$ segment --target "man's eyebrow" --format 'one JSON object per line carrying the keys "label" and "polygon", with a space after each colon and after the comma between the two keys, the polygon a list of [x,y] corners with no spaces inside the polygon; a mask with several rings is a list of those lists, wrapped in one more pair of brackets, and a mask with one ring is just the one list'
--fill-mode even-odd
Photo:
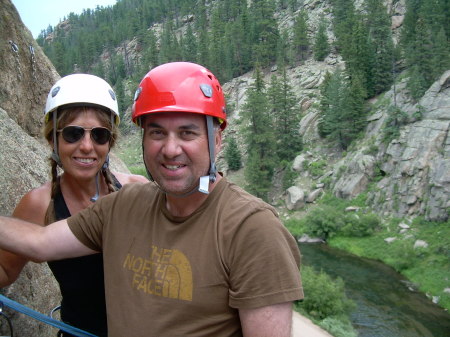
{"label": "man's eyebrow", "polygon": [[148,129],[149,127],[156,128],[162,128],[162,126],[157,123],[153,122],[149,122],[146,126]]}
{"label": "man's eyebrow", "polygon": [[[199,130],[200,128],[197,124],[191,123],[192,124],[182,125],[179,128],[179,129],[184,130]],[[145,126],[148,128],[162,128],[164,127],[155,122],[150,122]]]}
{"label": "man's eyebrow", "polygon": [[187,124],[189,125],[184,125],[180,126],[180,129],[187,130],[198,130],[201,128],[198,125],[194,124]]}

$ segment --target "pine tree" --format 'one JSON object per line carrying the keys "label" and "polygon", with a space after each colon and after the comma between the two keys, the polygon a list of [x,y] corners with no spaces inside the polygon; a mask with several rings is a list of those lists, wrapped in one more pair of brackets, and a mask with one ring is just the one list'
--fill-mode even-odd
{"label": "pine tree", "polygon": [[180,45],[174,30],[172,20],[167,20],[163,27],[161,34],[160,41],[160,50],[159,54],[160,58],[159,63],[164,63],[169,62],[178,61],[182,60],[182,53]]}
{"label": "pine tree", "polygon": [[54,44],[53,65],[54,63],[55,67],[60,73],[65,74],[67,70],[66,71],[66,66],[64,48],[63,44],[60,41],[56,41]]}
{"label": "pine tree", "polygon": [[294,159],[302,149],[302,139],[298,131],[301,116],[297,104],[297,100],[290,83],[285,69],[282,69],[282,75],[281,80],[275,75],[272,76],[270,86],[268,90],[268,94],[270,105],[270,111],[273,116],[276,127],[274,131],[276,142],[276,153],[279,160],[285,160],[290,161]]}
{"label": "pine tree", "polygon": [[193,32],[192,28],[190,24],[189,23],[185,35],[183,39],[182,50],[182,58],[184,61],[188,61],[196,63],[198,62],[197,51],[198,47],[197,40]]}
{"label": "pine tree", "polygon": [[355,21],[355,11],[354,4],[353,0],[331,0],[333,16],[333,28],[335,35],[337,39],[336,43],[337,51],[343,55],[344,59],[346,59],[348,49],[351,43],[353,30]]}
{"label": "pine tree", "polygon": [[419,99],[428,88],[448,67],[450,62],[448,56],[450,52],[449,35],[450,23],[450,6],[446,0],[407,0],[405,18],[401,38],[401,44],[410,76],[407,85],[413,98]]}
{"label": "pine tree", "polygon": [[295,12],[298,8],[298,1],[296,0],[288,0],[288,5],[291,12]]}
{"label": "pine tree", "polygon": [[223,45],[225,33],[225,27],[223,21],[221,17],[220,9],[220,5],[213,10],[211,17],[210,32],[209,56],[207,65],[210,70],[215,73],[219,80],[223,82],[223,69],[222,67],[225,62],[224,55]]}
{"label": "pine tree", "polygon": [[415,65],[409,70],[410,77],[407,83],[407,87],[409,91],[410,96],[414,99],[417,100],[421,97],[422,97],[425,92],[427,87],[426,83],[426,79],[422,76],[422,72],[419,70],[419,66]]}
{"label": "pine tree", "polygon": [[315,37],[314,50],[314,59],[318,61],[323,61],[330,51],[330,49],[328,41],[328,37],[326,31],[326,23],[324,18],[322,17],[320,21],[320,22],[317,33]]}
{"label": "pine tree", "polygon": [[433,78],[438,78],[445,71],[450,68],[450,56],[449,58],[450,50],[450,44],[446,37],[444,28],[441,28],[435,37],[434,41],[435,46],[432,60]]}
{"label": "pine tree", "polygon": [[276,161],[275,154],[275,141],[273,131],[273,122],[269,110],[269,106],[266,95],[264,82],[259,68],[256,67],[254,77],[254,82],[247,92],[247,98],[242,110],[242,117],[245,122],[243,132],[245,136],[246,147],[248,154],[245,170],[245,174],[248,184],[249,191],[259,197],[267,200],[267,194],[270,189],[272,176]]}
{"label": "pine tree", "polygon": [[343,149],[347,149],[348,145],[354,140],[365,125],[364,106],[364,98],[366,93],[360,77],[354,76],[351,82],[346,78],[345,73],[338,69],[334,74],[328,75],[321,88],[322,97],[319,123],[318,127],[320,135],[336,143]]}
{"label": "pine tree", "polygon": [[366,124],[365,120],[364,105],[366,94],[364,86],[360,77],[356,76],[351,79],[350,85],[346,89],[346,94],[341,111],[345,111],[341,118],[341,122],[338,140],[341,147],[342,147],[345,151],[352,141],[357,138],[358,134],[362,131]]}
{"label": "pine tree", "polygon": [[252,46],[251,37],[248,33],[250,29],[250,24],[248,16],[247,1],[243,0],[240,7],[238,16],[234,23],[229,23],[230,29],[229,27],[232,45],[233,55],[233,77],[240,75],[250,70],[253,66],[252,59]]}
{"label": "pine tree", "polygon": [[378,0],[366,0],[366,8],[367,14],[366,19],[369,32],[369,42],[371,46],[370,50],[371,50],[373,56],[371,64],[366,65],[372,69],[370,76],[373,86],[370,91],[374,94],[378,94],[388,89],[393,82],[392,73],[392,63],[394,52],[394,47],[390,25],[391,25],[391,20],[383,3]]}
{"label": "pine tree", "polygon": [[232,25],[228,24],[225,27],[225,36],[222,43],[223,51],[224,63],[222,66],[222,82],[226,82],[232,79],[234,75],[236,68],[235,58],[236,52],[236,46],[233,40],[233,34]]}
{"label": "pine tree", "polygon": [[281,35],[279,39],[278,38],[277,51],[277,64],[278,68],[282,68],[286,66],[287,65],[291,64],[291,60],[290,58],[291,54],[290,51],[288,31],[286,29],[284,30],[283,30]]}
{"label": "pine tree", "polygon": [[351,78],[358,78],[361,83],[364,87],[368,95],[371,96],[375,93],[374,86],[374,82],[372,74],[374,66],[374,51],[371,44],[369,43],[368,30],[362,16],[356,15],[354,23],[354,28],[352,32],[351,39],[347,48],[346,55],[346,70],[350,77]]}
{"label": "pine tree", "polygon": [[235,171],[239,170],[242,166],[241,158],[241,154],[236,141],[234,137],[231,136],[227,138],[228,143],[225,152],[225,157],[229,170]]}
{"label": "pine tree", "polygon": [[275,6],[273,2],[268,0],[253,0],[250,8],[251,18],[251,31],[252,47],[254,51],[254,57],[261,66],[267,66],[276,59],[277,42],[279,35],[278,26],[274,15],[275,13]]}
{"label": "pine tree", "polygon": [[146,43],[147,49],[145,53],[144,54],[144,61],[145,59],[144,68],[144,74],[150,70],[152,68],[157,66],[158,65],[159,53],[157,46],[157,38],[152,30],[150,30],[146,36]]}
{"label": "pine tree", "polygon": [[303,9],[297,16],[293,28],[294,37],[293,40],[292,47],[294,51],[294,55],[296,55],[296,60],[303,60],[307,58],[308,49],[310,45],[307,33],[308,33],[307,18],[307,14]]}
{"label": "pine tree", "polygon": [[334,74],[327,73],[327,74],[321,86],[320,93],[321,93],[320,106],[320,112],[318,126],[319,135],[322,137],[327,137],[333,133],[337,127],[339,118],[340,110],[343,104],[344,91],[343,88],[345,83],[343,78],[342,71],[338,69]]}

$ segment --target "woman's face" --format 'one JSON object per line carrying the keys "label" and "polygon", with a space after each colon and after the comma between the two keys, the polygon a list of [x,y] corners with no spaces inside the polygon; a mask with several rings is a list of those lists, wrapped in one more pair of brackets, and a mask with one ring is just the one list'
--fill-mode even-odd
{"label": "woman's face", "polygon": [[[66,125],[60,126],[60,130],[68,126],[78,126],[85,129],[82,137],[77,141],[73,142],[69,142],[65,140],[61,132],[57,132],[58,146],[58,152],[65,174],[70,175],[77,179],[84,180],[92,179],[100,170],[105,161],[110,149],[110,145],[109,141],[103,144],[100,144],[94,140],[91,134],[92,128],[101,127],[105,128],[107,125],[102,124],[95,110],[87,107],[78,113],[74,119]],[[80,128],[77,130],[83,132]]]}

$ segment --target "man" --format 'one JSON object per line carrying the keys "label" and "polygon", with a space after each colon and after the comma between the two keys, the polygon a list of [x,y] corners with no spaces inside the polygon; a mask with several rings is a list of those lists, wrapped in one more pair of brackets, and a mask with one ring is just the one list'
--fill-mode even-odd
{"label": "man", "polygon": [[221,146],[223,130],[226,126],[225,102],[221,86],[212,73],[200,65],[183,62],[163,64],[151,70],[141,82],[135,96],[132,119],[143,128],[142,145],[146,167],[155,184],[127,185],[119,192],[106,196],[87,209],[68,219],[53,224],[45,228],[6,218],[0,219],[0,247],[24,255],[32,260],[43,261],[103,252],[109,336],[206,336],[287,337],[291,335],[292,301],[303,297],[299,272],[300,256],[296,242],[280,222],[273,208],[230,183],[216,171],[215,158]]}

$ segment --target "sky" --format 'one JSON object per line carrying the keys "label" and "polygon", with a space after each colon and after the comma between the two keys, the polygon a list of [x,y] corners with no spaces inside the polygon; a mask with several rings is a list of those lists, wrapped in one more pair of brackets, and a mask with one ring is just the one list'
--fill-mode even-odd
{"label": "sky", "polygon": [[95,9],[97,5],[105,7],[114,5],[117,0],[77,0],[73,1],[55,0],[12,0],[13,3],[20,15],[21,19],[25,25],[31,32],[34,38],[37,38],[41,31],[46,29],[50,25],[53,27],[57,25],[63,18],[68,16],[69,13],[81,14],[83,10],[88,8]]}

